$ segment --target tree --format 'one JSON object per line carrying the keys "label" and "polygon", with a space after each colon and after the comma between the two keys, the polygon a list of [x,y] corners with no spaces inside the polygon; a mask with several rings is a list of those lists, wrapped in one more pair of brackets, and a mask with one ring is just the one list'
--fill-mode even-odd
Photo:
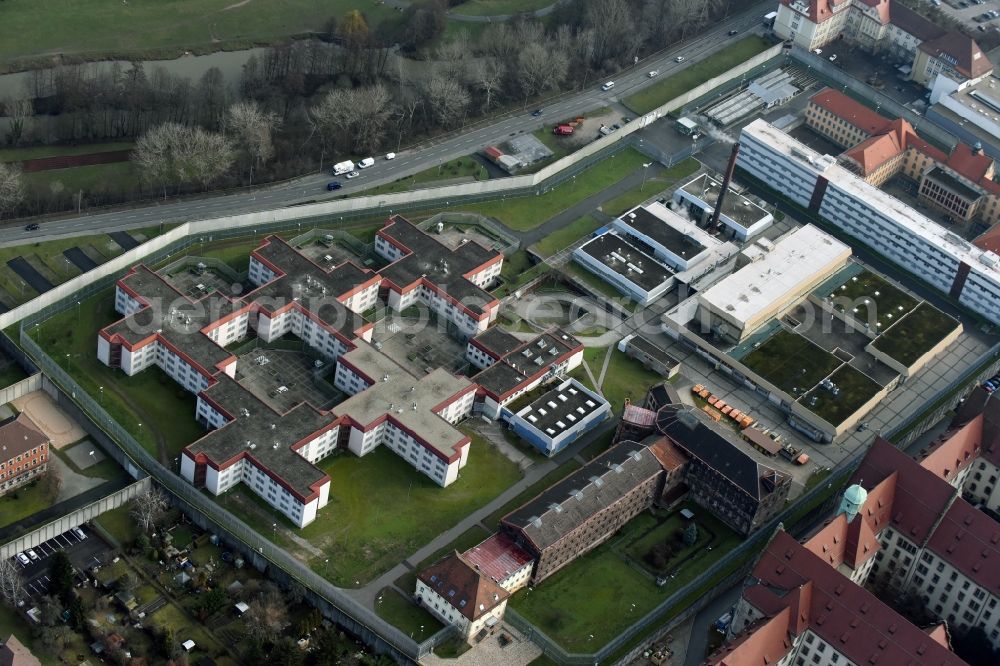
{"label": "tree", "polygon": [[50,560],[49,574],[50,578],[50,586],[49,591],[60,599],[65,606],[72,599],[73,587],[73,567],[68,557],[64,551],[61,550],[54,553]]}
{"label": "tree", "polygon": [[253,167],[258,168],[273,156],[272,130],[278,123],[277,115],[263,110],[258,103],[251,101],[243,101],[231,105],[227,110],[224,123],[226,132],[232,137],[235,143],[244,153],[251,163],[251,181]]}
{"label": "tree", "polygon": [[404,24],[408,27],[401,37],[401,45],[403,49],[412,52],[435,40],[443,34],[447,23],[447,18],[443,2],[432,0],[425,2],[411,3],[404,13]]}
{"label": "tree", "polygon": [[525,99],[536,95],[546,90],[558,87],[565,77],[568,70],[568,60],[564,54],[551,51],[539,43],[529,43],[520,52],[517,59],[518,70],[517,75],[519,85]]}
{"label": "tree", "polygon": [[683,532],[683,537],[682,537],[684,545],[689,547],[694,545],[697,541],[698,537],[698,530],[696,522],[690,522]]}
{"label": "tree", "polygon": [[481,110],[484,114],[489,111],[493,104],[495,95],[501,88],[506,72],[506,64],[498,58],[486,57],[474,61],[470,68],[470,77],[478,89],[483,93]]}
{"label": "tree", "polygon": [[22,200],[24,195],[24,187],[20,167],[16,165],[0,163],[0,219],[7,212],[14,210]]}
{"label": "tree", "polygon": [[250,639],[259,642],[273,640],[288,623],[286,606],[280,594],[273,590],[265,593],[249,603],[249,608],[244,615],[247,634]]}
{"label": "tree", "polygon": [[27,124],[33,118],[33,103],[31,99],[17,99],[7,98],[4,102],[4,107],[9,121],[8,140],[11,145],[16,146],[24,136]]}
{"label": "tree", "polygon": [[62,475],[60,469],[53,465],[49,465],[41,480],[42,492],[52,503],[57,499],[63,483]]}
{"label": "tree", "polygon": [[222,589],[217,587],[201,595],[197,607],[199,619],[203,621],[208,617],[222,609],[228,602],[228,598],[226,594]]}
{"label": "tree", "polygon": [[437,125],[444,127],[452,126],[464,116],[470,101],[469,93],[461,84],[453,79],[448,79],[436,73],[427,79],[421,89],[425,104]]}
{"label": "tree", "polygon": [[149,490],[137,496],[132,502],[132,509],[130,514],[142,532],[149,532],[165,511],[167,504],[167,498],[157,487],[151,486]]}
{"label": "tree", "polygon": [[51,595],[46,595],[41,600],[39,604],[40,618],[40,623],[44,626],[54,626],[61,623],[64,610],[62,603],[55,597]]}
{"label": "tree", "polygon": [[10,607],[16,609],[23,600],[25,596],[24,586],[20,571],[14,563],[13,558],[7,558],[0,561],[0,598]]}
{"label": "tree", "polygon": [[204,187],[227,171],[234,161],[234,150],[225,136],[208,132],[199,127],[186,127],[174,122],[167,122],[156,127],[143,135],[136,144],[132,158],[146,182],[162,187],[165,198],[167,184],[198,183]]}

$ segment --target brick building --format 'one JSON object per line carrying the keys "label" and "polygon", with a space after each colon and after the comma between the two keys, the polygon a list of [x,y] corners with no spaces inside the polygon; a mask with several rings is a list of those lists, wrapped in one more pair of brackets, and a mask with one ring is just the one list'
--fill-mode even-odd
{"label": "brick building", "polygon": [[36,478],[47,470],[50,440],[25,413],[21,413],[0,423],[0,494],[6,493]]}

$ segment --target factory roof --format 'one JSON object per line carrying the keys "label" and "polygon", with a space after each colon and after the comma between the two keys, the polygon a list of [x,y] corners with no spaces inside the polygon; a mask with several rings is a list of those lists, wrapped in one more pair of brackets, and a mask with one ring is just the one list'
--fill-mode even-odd
{"label": "factory roof", "polygon": [[623,214],[619,219],[622,224],[621,231],[627,233],[629,229],[643,235],[673,254],[684,259],[689,259],[702,253],[710,243],[717,246],[718,242],[690,221],[681,217],[662,204],[657,202],[648,206],[639,206]]}
{"label": "factory roof", "polygon": [[[725,216],[744,229],[748,229],[768,215],[767,211],[741,194],[738,193],[730,186],[727,195],[723,200],[721,215]],[[721,189],[721,183],[707,174],[702,174],[682,186],[683,191],[704,202],[706,206],[714,209],[718,200]]]}
{"label": "factory roof", "polygon": [[649,253],[639,248],[636,243],[613,231],[609,231],[585,243],[577,251],[588,255],[625,279],[647,292],[661,285],[673,277],[674,271],[660,263]]}

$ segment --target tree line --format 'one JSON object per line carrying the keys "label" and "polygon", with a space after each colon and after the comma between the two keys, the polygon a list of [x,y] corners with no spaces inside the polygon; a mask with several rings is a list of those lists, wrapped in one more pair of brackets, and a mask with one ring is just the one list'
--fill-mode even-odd
{"label": "tree line", "polygon": [[[137,188],[86,193],[88,205],[246,185],[281,179],[316,170],[340,156],[394,150],[502,110],[522,108],[539,96],[584,88],[650,54],[661,50],[747,4],[747,0],[588,0],[560,3],[544,23],[528,15],[488,25],[474,38],[465,30],[446,36],[445,2],[427,0],[410,5],[402,15],[371,25],[363,12],[355,10],[327,23],[320,39],[291,41],[249,57],[236,84],[228,85],[220,69],[210,69],[194,81],[142,63],[70,66],[32,71],[21,98],[3,100],[8,145],[52,145],[128,139],[136,141],[133,160],[140,176]],[[76,206],[76,192],[27,192],[23,186],[2,183],[21,179],[15,169],[0,169],[0,213],[34,214]]]}

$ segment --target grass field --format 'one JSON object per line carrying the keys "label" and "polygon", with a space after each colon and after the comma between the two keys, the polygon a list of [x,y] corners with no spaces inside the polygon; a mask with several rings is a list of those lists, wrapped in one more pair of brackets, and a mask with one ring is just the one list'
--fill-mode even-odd
{"label": "grass field", "polygon": [[782,329],[742,359],[742,363],[765,379],[793,397],[798,397],[813,387],[842,363],[839,359],[803,337],[786,329]]}
{"label": "grass field", "polygon": [[[830,376],[830,380],[841,390],[835,397],[830,391],[817,386],[799,401],[802,405],[834,426],[838,425],[846,418],[854,413],[880,390],[881,386],[868,376],[849,365],[845,364]],[[812,397],[816,397],[816,405],[809,404]]]}
{"label": "grass field", "polygon": [[418,189],[422,186],[431,186],[440,181],[477,180],[488,180],[488,173],[487,168],[472,156],[465,156],[445,163],[391,183],[378,186],[372,189],[359,192],[357,196],[364,196],[400,192]]}
{"label": "grass field", "polygon": [[129,192],[137,190],[139,186],[138,174],[130,161],[107,164],[82,166],[69,168],[38,171],[24,174],[24,181],[27,187],[46,193],[70,192],[75,193],[82,191],[84,196],[92,192]]}
{"label": "grass field", "polygon": [[133,542],[138,535],[138,529],[130,515],[131,505],[127,505],[105,512],[94,520],[121,544],[127,544]]}
{"label": "grass field", "polygon": [[0,497],[0,527],[6,527],[51,506],[54,502],[54,497],[45,491],[45,486],[39,479],[20,487],[12,490]]}
{"label": "grass field", "polygon": [[675,183],[692,175],[701,168],[701,164],[693,158],[688,158],[671,167],[661,170],[654,176],[649,177],[645,185],[641,185],[605,202],[601,207],[602,211],[606,214],[616,217],[627,211]]}
{"label": "grass field", "polygon": [[[645,368],[642,364],[623,353],[615,347],[602,384],[598,389],[609,402],[613,410],[620,414],[623,409],[624,401],[627,397],[634,402],[641,401],[649,387],[665,379],[661,376]],[[595,378],[599,377],[608,348],[587,348],[585,352],[584,362],[588,365]],[[590,386],[590,381],[582,365],[572,372],[571,376]]]}
{"label": "grass field", "polygon": [[708,566],[725,556],[739,541],[738,536],[699,507],[697,511],[699,523],[706,522],[715,536],[710,543],[712,550],[686,560],[676,571],[675,576],[662,587],[656,586],[653,576],[639,570],[635,563],[630,563],[624,551],[655,529],[662,520],[645,514],[636,517],[622,528],[618,536],[582,557],[537,585],[530,591],[523,591],[512,598],[509,605],[570,652],[594,652],[699,574]]}
{"label": "grass field", "polygon": [[4,4],[0,26],[0,60],[55,53],[152,54],[191,48],[202,51],[218,50],[224,46],[240,46],[273,41],[292,35],[321,30],[328,19],[335,16],[339,21],[350,9],[362,9],[372,27],[380,20],[397,14],[387,5],[359,0],[285,0],[281,2],[235,2],[231,0],[175,0],[168,2],[153,0],[130,0],[126,3],[100,0],[37,0],[33,2],[9,2]]}
{"label": "grass field", "polygon": [[131,141],[93,144],[85,144],[69,146],[62,145],[9,148],[0,149],[0,162],[16,162],[33,159],[58,156],[82,155],[123,150],[131,150],[134,145]]}
{"label": "grass field", "polygon": [[873,346],[906,366],[910,366],[960,325],[957,321],[926,302],[922,302],[902,319],[874,341]]}
{"label": "grass field", "polygon": [[534,228],[576,203],[611,186],[641,167],[647,158],[636,150],[628,148],[592,166],[544,194],[507,199],[488,203],[456,206],[458,210],[474,212],[494,217],[512,229],[523,231]]}
{"label": "grass field", "polygon": [[663,79],[628,97],[623,100],[626,105],[638,114],[647,113],[684,93],[742,63],[772,46],[771,42],[759,36],[750,36],[732,45],[718,51],[704,60],[690,65],[673,75]]}
{"label": "grass field", "polygon": [[382,590],[376,599],[375,610],[379,616],[405,633],[418,642],[422,641],[441,630],[443,625],[425,609],[420,607],[394,589],[390,587]]}
{"label": "grass field", "polygon": [[450,11],[455,14],[482,16],[511,15],[526,12],[532,12],[553,4],[554,0],[470,0],[454,7]]}
{"label": "grass field", "polygon": [[0,351],[0,388],[4,388],[24,379],[27,375],[20,365],[4,354]]}
{"label": "grass field", "polygon": [[601,226],[601,222],[590,215],[587,215],[548,235],[533,246],[535,250],[540,255],[547,257],[557,253],[590,234]]}

